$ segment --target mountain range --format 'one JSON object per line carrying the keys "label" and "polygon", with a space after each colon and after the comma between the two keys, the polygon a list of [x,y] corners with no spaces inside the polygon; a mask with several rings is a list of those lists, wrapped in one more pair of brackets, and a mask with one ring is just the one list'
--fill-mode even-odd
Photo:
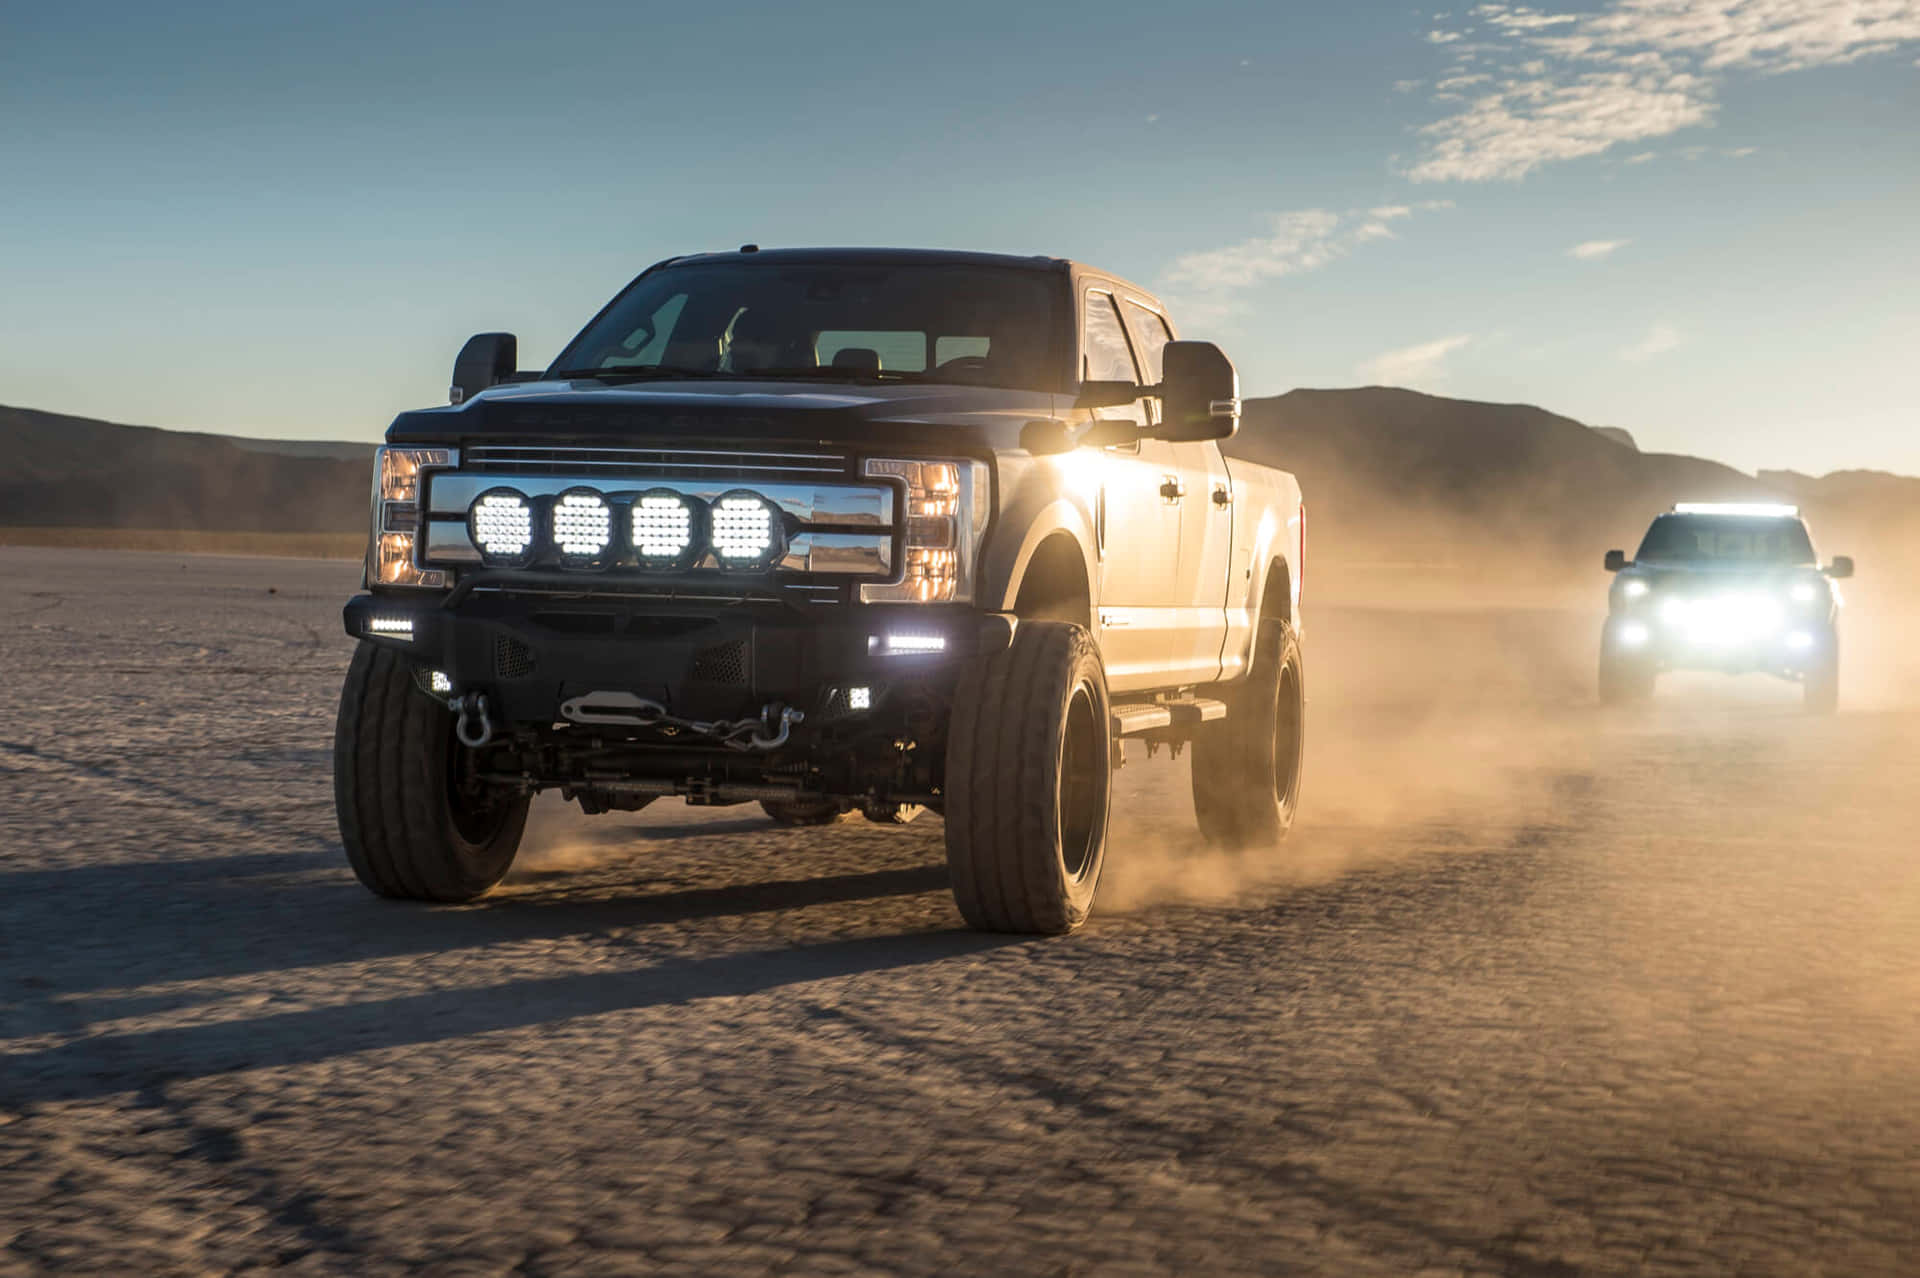
{"label": "mountain range", "polygon": [[[1532,406],[1470,402],[1390,388],[1370,388],[1300,391],[1246,402],[1241,429],[1228,452],[1296,472],[1307,496],[1313,559],[1326,563],[1372,563],[1509,574],[1523,566],[1549,575],[1594,565],[1608,547],[1631,550],[1650,517],[1682,500],[1784,500],[1804,507],[1826,554],[1886,549],[1910,565],[1920,556],[1920,479],[1856,470],[1816,478],[1781,470],[1749,475],[1704,458],[1641,452],[1625,429],[1592,427]],[[365,526],[372,444],[263,440],[133,426],[0,405],[0,526],[358,534]]]}

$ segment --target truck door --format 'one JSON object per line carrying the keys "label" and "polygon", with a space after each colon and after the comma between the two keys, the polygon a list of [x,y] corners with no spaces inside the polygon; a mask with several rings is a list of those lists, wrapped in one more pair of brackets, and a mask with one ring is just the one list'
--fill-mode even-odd
{"label": "truck door", "polygon": [[[1233,525],[1232,489],[1224,460],[1215,441],[1166,443],[1172,457],[1181,532],[1175,594],[1169,600],[1175,611],[1168,628],[1173,642],[1171,660],[1180,682],[1208,682],[1219,678],[1222,647],[1227,634],[1227,605]],[[1162,380],[1162,351],[1174,335],[1163,315],[1142,300],[1123,297],[1122,310],[1132,332],[1147,381],[1156,384]],[[1158,414],[1158,401],[1149,401]]]}
{"label": "truck door", "polygon": [[[1095,625],[1110,685],[1118,692],[1167,684],[1165,672],[1184,643],[1168,631],[1177,611],[1181,506],[1172,493],[1177,484],[1177,464],[1171,444],[1150,439],[1100,450],[1101,484],[1097,518],[1101,549]],[[1111,291],[1096,284],[1084,293],[1081,366],[1083,379],[1142,382],[1142,376]],[[1148,423],[1146,403],[1092,410],[1094,417]]]}

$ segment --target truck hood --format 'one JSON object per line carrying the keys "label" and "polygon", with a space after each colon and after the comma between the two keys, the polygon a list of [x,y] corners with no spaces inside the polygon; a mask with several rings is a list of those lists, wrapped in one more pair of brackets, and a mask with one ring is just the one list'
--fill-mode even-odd
{"label": "truck hood", "polygon": [[1746,564],[1717,562],[1651,561],[1637,561],[1629,571],[1631,575],[1644,578],[1656,585],[1681,585],[1696,583],[1705,586],[1736,585],[1747,583],[1759,585],[1812,578],[1819,575],[1819,569],[1813,564]]}
{"label": "truck hood", "polygon": [[973,450],[1016,447],[1021,426],[1064,408],[1064,398],[1041,392],[955,385],[691,380],[611,384],[590,381],[547,381],[496,386],[463,404],[406,412],[397,417],[386,434],[390,443],[452,444],[527,439],[605,443],[690,438],[754,441],[777,440]]}

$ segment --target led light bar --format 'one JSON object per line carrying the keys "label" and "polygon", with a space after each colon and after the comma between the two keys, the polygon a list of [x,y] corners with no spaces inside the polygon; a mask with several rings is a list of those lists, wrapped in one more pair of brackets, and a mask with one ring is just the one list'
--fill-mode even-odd
{"label": "led light bar", "polygon": [[1793,505],[1762,503],[1697,503],[1683,502],[1675,505],[1675,513],[1698,515],[1716,515],[1789,518],[1799,516],[1799,508]]}
{"label": "led light bar", "polygon": [[747,490],[737,490],[720,495],[709,509],[709,545],[721,568],[732,570],[754,570],[769,567],[785,551],[785,530],[779,510],[763,496]]}
{"label": "led light bar", "polygon": [[414,634],[414,623],[410,617],[376,616],[368,618],[367,627],[369,634],[378,636],[411,639]]}
{"label": "led light bar", "polygon": [[469,508],[468,525],[470,538],[481,553],[483,561],[489,565],[514,566],[525,564],[531,556],[534,537],[532,508],[527,498],[515,489],[499,488],[482,493]]}
{"label": "led light bar", "polygon": [[629,541],[641,566],[654,570],[687,568],[699,557],[701,508],[697,502],[672,489],[657,488],[643,493],[631,504],[629,515]]}
{"label": "led light bar", "polygon": [[910,632],[893,632],[882,635],[870,635],[868,645],[870,654],[887,656],[936,654],[944,652],[948,646],[945,635]]}
{"label": "led light bar", "polygon": [[564,567],[587,568],[602,566],[607,558],[612,545],[613,522],[611,509],[604,496],[591,488],[572,488],[561,494],[554,502],[550,517],[551,539]]}

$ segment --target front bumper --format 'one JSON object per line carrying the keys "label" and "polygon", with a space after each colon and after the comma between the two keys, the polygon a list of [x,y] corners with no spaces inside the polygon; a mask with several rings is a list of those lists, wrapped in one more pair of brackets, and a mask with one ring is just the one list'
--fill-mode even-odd
{"label": "front bumper", "polygon": [[1013,634],[1013,619],[964,607],[783,604],[719,604],[692,599],[669,600],[479,592],[451,604],[447,595],[388,592],[355,596],[344,608],[344,625],[349,636],[401,652],[422,669],[444,673],[452,696],[484,691],[496,716],[512,727],[549,728],[562,721],[562,704],[593,693],[624,692],[656,702],[681,719],[750,719],[777,704],[806,714],[795,745],[855,716],[878,731],[899,731],[930,704],[942,704],[969,659],[1006,648]]}
{"label": "front bumper", "polygon": [[1833,661],[1837,650],[1837,635],[1832,619],[1805,619],[1759,630],[1697,628],[1665,622],[1653,615],[1616,614],[1608,618],[1602,648],[1614,659],[1649,663],[1659,670],[1773,674],[1796,679]]}

